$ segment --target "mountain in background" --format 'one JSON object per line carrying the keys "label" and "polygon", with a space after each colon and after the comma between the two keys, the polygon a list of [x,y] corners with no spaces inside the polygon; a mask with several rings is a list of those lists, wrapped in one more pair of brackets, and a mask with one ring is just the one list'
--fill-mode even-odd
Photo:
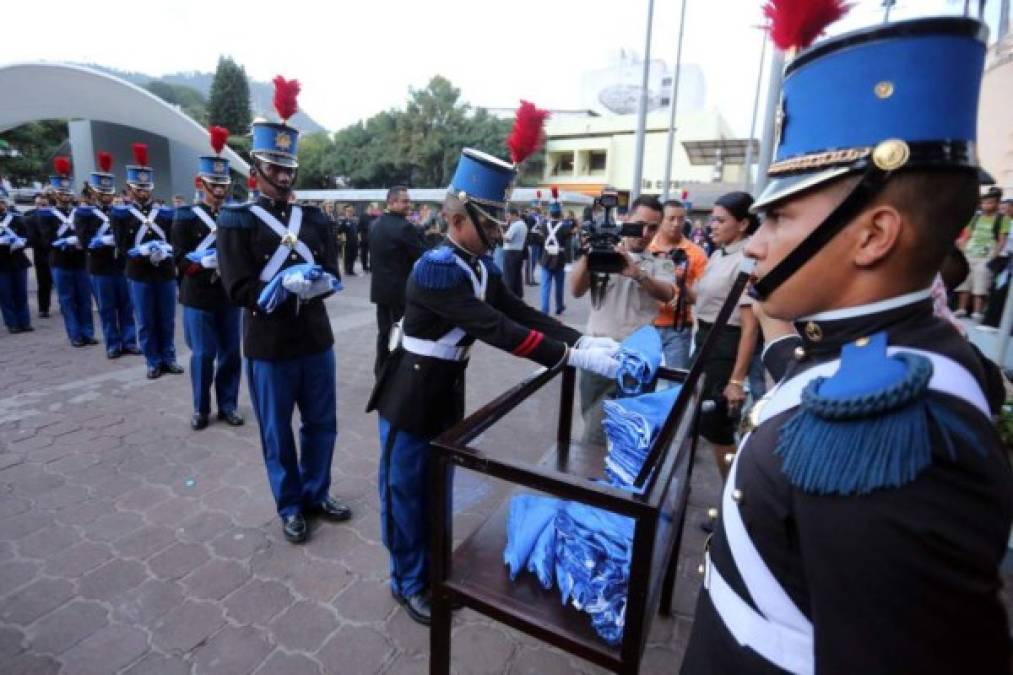
{"label": "mountain in background", "polygon": [[[123,71],[96,64],[82,64],[88,67],[120,78],[150,91],[149,83],[159,81],[178,86],[188,87],[199,92],[206,102],[214,75],[209,72],[179,72],[159,77],[155,77],[139,72]],[[274,90],[272,83],[251,80],[249,82],[251,98],[251,110],[254,118],[261,117],[272,119],[276,118],[272,102]],[[304,133],[312,133],[327,130],[303,111],[300,111],[290,120],[290,124]]]}

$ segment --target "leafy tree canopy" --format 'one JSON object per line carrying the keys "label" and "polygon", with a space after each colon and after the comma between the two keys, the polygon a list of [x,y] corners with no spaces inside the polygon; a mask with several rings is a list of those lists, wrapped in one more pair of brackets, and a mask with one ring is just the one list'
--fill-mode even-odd
{"label": "leafy tree canopy", "polygon": [[231,57],[220,56],[212,84],[207,105],[207,124],[227,127],[233,135],[241,135],[248,132],[251,121],[250,93],[249,84],[244,68],[236,63]]}
{"label": "leafy tree canopy", "polygon": [[0,176],[6,177],[15,185],[26,186],[35,181],[43,181],[51,173],[52,159],[68,138],[67,120],[45,120],[28,123],[0,133],[0,139],[6,141],[8,146],[0,157]]}

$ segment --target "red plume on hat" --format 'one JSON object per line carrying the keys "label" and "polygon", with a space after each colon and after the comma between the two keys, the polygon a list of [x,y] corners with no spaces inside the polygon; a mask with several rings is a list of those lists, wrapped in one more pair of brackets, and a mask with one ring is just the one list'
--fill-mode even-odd
{"label": "red plume on hat", "polygon": [[220,155],[226,143],[230,133],[227,128],[220,126],[212,126],[208,128],[210,142],[211,146],[215,153]]}
{"label": "red plume on hat", "polygon": [[559,197],[559,190],[558,186],[554,185],[551,188],[552,199],[558,201]]}
{"label": "red plume on hat", "polygon": [[544,135],[543,128],[545,120],[550,116],[549,111],[537,108],[533,103],[522,100],[517,110],[513,128],[506,141],[513,163],[518,165],[537,151],[542,142]]}
{"label": "red plume on hat", "polygon": [[53,164],[55,172],[60,175],[65,176],[69,175],[71,170],[71,164],[69,158],[65,156],[56,156],[53,161]]}
{"label": "red plume on hat", "polygon": [[113,157],[110,152],[102,151],[97,152],[97,161],[100,171],[108,174],[111,170],[113,162]]}
{"label": "red plume on hat", "polygon": [[132,151],[134,159],[136,165],[141,166],[148,166],[148,148],[146,144],[142,143],[132,143]]}
{"label": "red plume on hat", "polygon": [[273,102],[275,109],[283,123],[288,121],[298,110],[297,98],[301,90],[301,86],[298,80],[286,80],[283,76],[279,75],[272,79],[275,87]]}
{"label": "red plume on hat", "polygon": [[539,200],[541,200],[542,196],[542,194],[541,190],[536,190],[536,198]]}
{"label": "red plume on hat", "polygon": [[199,190],[203,188],[202,178],[198,175],[199,176],[195,176],[194,186]]}
{"label": "red plume on hat", "polygon": [[247,188],[250,190],[255,190],[257,187],[257,181],[255,175],[252,174],[247,177]]}
{"label": "red plume on hat", "polygon": [[852,5],[844,0],[768,0],[763,8],[764,15],[770,20],[770,34],[775,46],[783,51],[795,49],[803,49],[809,46],[823,33],[827,26],[841,18],[851,9]]}

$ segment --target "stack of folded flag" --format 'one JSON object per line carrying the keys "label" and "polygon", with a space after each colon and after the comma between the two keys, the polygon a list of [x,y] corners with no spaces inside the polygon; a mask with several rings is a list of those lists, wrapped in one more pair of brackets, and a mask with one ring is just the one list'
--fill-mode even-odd
{"label": "stack of folded flag", "polygon": [[[589,614],[595,631],[609,645],[622,642],[635,523],[633,519],[577,502],[520,493],[511,500],[504,561],[513,580],[523,568],[535,574],[544,588],[550,589],[555,580],[563,602]],[[611,485],[629,491],[635,490],[632,484],[642,467],[650,448],[674,403],[681,387],[674,387],[660,392],[606,401],[603,424],[609,446],[604,469]],[[648,327],[654,338],[642,329],[624,342],[618,357],[621,365],[618,377],[622,390],[642,391],[653,379],[660,362],[661,345],[654,328]]]}

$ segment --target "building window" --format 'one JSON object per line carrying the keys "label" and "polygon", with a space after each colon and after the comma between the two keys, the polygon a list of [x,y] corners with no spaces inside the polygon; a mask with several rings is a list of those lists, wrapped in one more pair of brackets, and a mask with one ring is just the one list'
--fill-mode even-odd
{"label": "building window", "polygon": [[574,158],[572,153],[563,153],[553,157],[552,168],[552,175],[572,175],[574,164]]}
{"label": "building window", "polygon": [[666,96],[662,96],[660,100],[660,104],[663,106],[668,106],[670,103],[670,98]]}
{"label": "building window", "polygon": [[664,86],[671,86],[672,82],[672,78],[670,77],[663,77],[661,81],[661,85]]}
{"label": "building window", "polygon": [[589,151],[588,161],[589,173],[593,174],[600,173],[604,173],[606,169],[607,157],[607,151]]}

